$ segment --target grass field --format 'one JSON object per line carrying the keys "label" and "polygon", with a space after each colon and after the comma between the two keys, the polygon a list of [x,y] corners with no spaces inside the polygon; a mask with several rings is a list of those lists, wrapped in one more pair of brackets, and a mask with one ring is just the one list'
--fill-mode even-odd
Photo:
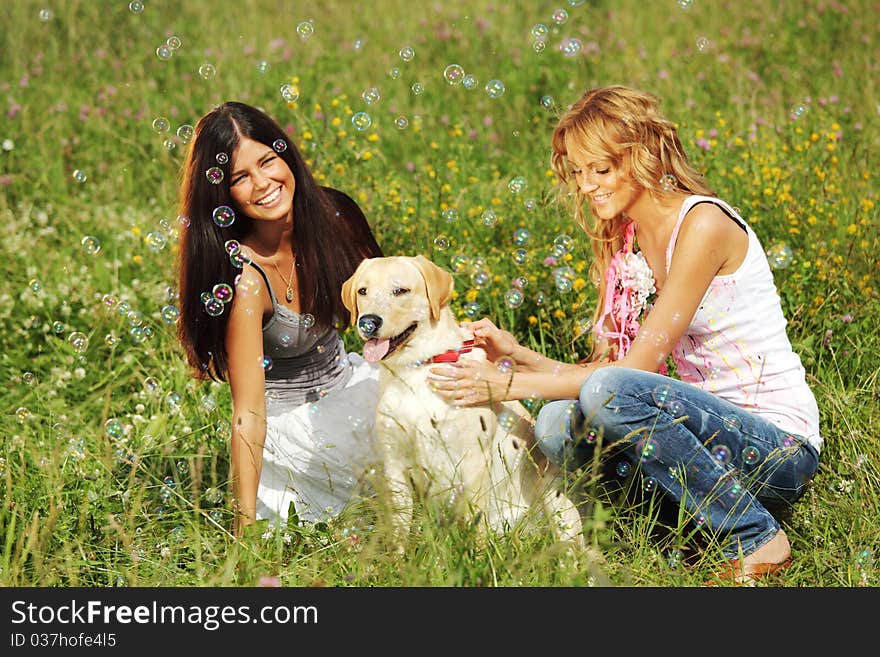
{"label": "grass field", "polygon": [[[621,82],[656,93],[666,114],[678,121],[685,146],[718,195],[740,208],[771,256],[792,342],[801,356],[819,405],[825,445],[815,484],[784,521],[797,561],[773,586],[877,586],[880,573],[880,334],[878,185],[880,29],[873,0],[718,0],[474,2],[275,2],[196,3],[108,0],[13,0],[0,6],[0,236],[5,284],[0,297],[0,586],[255,586],[268,577],[291,586],[561,586],[566,585],[697,586],[719,556],[688,523],[668,522],[656,497],[646,494],[611,497],[599,485],[588,485],[585,530],[605,563],[569,565],[546,534],[505,536],[480,547],[472,527],[431,504],[420,510],[414,539],[404,558],[386,550],[369,501],[331,523],[232,538],[227,459],[230,406],[228,386],[192,380],[175,339],[176,189],[189,126],[219,101],[235,98],[263,107],[287,126],[321,182],[345,190],[362,205],[386,254],[424,254],[456,274],[455,310],[461,318],[489,316],[534,348],[566,361],[583,357],[596,289],[588,282],[589,248],[556,196],[549,170],[549,139],[558,113],[591,86]],[[619,484],[638,493],[642,484],[637,471]],[[349,331],[346,346],[359,351],[361,342]]]}

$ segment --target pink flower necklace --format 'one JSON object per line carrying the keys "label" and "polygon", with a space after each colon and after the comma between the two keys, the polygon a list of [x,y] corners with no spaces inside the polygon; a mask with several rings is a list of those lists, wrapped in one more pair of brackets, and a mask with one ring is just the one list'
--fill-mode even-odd
{"label": "pink flower necklace", "polygon": [[[647,306],[649,298],[656,290],[653,274],[642,252],[633,252],[635,225],[631,220],[624,229],[624,245],[612,258],[604,274],[606,284],[602,314],[594,329],[598,337],[617,340],[617,360],[621,359],[628,351],[640,328],[639,319]],[[604,330],[607,319],[611,330]]]}

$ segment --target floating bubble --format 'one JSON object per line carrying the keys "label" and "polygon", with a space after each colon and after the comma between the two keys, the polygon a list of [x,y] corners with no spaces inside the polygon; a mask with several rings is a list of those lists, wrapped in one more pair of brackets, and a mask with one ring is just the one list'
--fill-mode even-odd
{"label": "floating bubble", "polygon": [[175,306],[171,305],[167,305],[162,308],[161,313],[162,318],[164,322],[170,324],[175,323],[178,319],[180,315],[180,310]]}
{"label": "floating bubble", "polygon": [[572,291],[574,283],[577,277],[575,271],[570,266],[565,266],[553,269],[553,276],[557,292],[566,293]]}
{"label": "floating bubble", "polygon": [[217,283],[212,289],[212,296],[225,304],[230,302],[232,299],[234,294],[233,289],[228,283]]}
{"label": "floating bubble", "polygon": [[283,139],[278,139],[273,142],[273,148],[276,152],[281,153],[287,150],[288,146],[287,142]]}
{"label": "floating bubble", "polygon": [[105,335],[104,341],[107,346],[112,348],[119,344],[119,338],[111,333]]}
{"label": "floating bubble", "polygon": [[581,41],[576,38],[566,38],[560,45],[560,49],[563,55],[567,57],[574,57],[581,51],[582,47]]}
{"label": "floating bubble", "polygon": [[43,22],[47,22],[52,19],[53,14],[51,10],[44,8],[39,11],[39,19]]}
{"label": "floating bubble", "polygon": [[216,75],[216,68],[213,64],[209,63],[204,63],[199,67],[198,72],[201,78],[208,80],[213,79]]}
{"label": "floating bubble", "polygon": [[411,86],[411,90],[414,95],[421,95],[424,91],[424,86],[421,82],[416,82]]}
{"label": "floating bubble", "polygon": [[176,144],[174,140],[169,138],[163,141],[163,146],[167,149],[165,150],[171,151],[175,149],[176,148]]}
{"label": "floating bubble", "polygon": [[214,166],[206,170],[205,174],[209,182],[216,185],[221,183],[224,178],[224,174],[223,170],[218,167]]}
{"label": "floating bubble", "polygon": [[807,110],[806,106],[802,104],[799,104],[792,107],[790,111],[789,115],[792,120],[797,120],[806,114]]}
{"label": "floating bubble", "polygon": [[479,83],[478,78],[474,74],[466,74],[462,80],[462,86],[467,89],[471,90],[477,87]]}
{"label": "floating bubble", "polygon": [[710,44],[709,39],[704,36],[702,36],[697,39],[696,44],[697,48],[699,52],[707,52],[709,48]]}
{"label": "floating bubble", "polygon": [[167,132],[170,128],[170,123],[168,119],[163,116],[159,116],[154,119],[152,123],[153,129],[158,133],[163,133]]}
{"label": "floating bubble", "polygon": [[553,239],[553,255],[558,258],[562,257],[567,254],[570,253],[573,247],[574,241],[568,234],[560,234]]}
{"label": "floating bubble", "polygon": [[157,57],[161,60],[166,61],[172,57],[173,53],[173,49],[166,44],[161,44],[156,50]]}
{"label": "floating bubble", "polygon": [[459,273],[464,272],[467,268],[469,264],[470,260],[466,255],[460,253],[453,256],[451,260],[451,267],[455,272]]}
{"label": "floating bubble", "polygon": [[310,329],[315,323],[315,317],[312,315],[307,313],[301,316],[301,322],[305,329]]}
{"label": "floating bubble", "polygon": [[492,79],[486,84],[484,89],[489,97],[494,98],[498,98],[502,96],[505,91],[505,87],[504,83],[500,80],[496,79]]}
{"label": "floating bubble", "polygon": [[132,0],[129,4],[129,8],[132,13],[139,14],[143,12],[144,8],[144,3],[139,0]]}
{"label": "floating bubble", "polygon": [[545,95],[541,97],[540,102],[541,106],[548,110],[553,108],[555,104],[553,97],[549,95]]}
{"label": "floating bubble", "polygon": [[637,448],[640,460],[643,464],[654,460],[658,458],[660,451],[659,443],[652,438],[646,438],[640,442]]}
{"label": "floating bubble", "polygon": [[76,169],[78,170],[74,170],[72,175],[74,180],[79,183],[84,183],[87,179],[87,175],[82,170]]}
{"label": "floating bubble", "polygon": [[792,249],[785,243],[781,242],[775,244],[768,248],[766,253],[770,268],[775,270],[787,268],[792,263],[793,257]]}
{"label": "floating bubble", "polygon": [[309,39],[314,33],[315,29],[313,22],[311,20],[307,20],[299,23],[296,28],[297,33],[300,37],[304,41]]}
{"label": "floating bubble", "polygon": [[177,129],[176,134],[181,140],[184,144],[188,143],[192,137],[194,133],[194,127],[189,124],[183,124]]}
{"label": "floating bubble", "polygon": [[518,246],[524,246],[530,241],[531,235],[529,231],[525,228],[517,228],[513,234],[513,239],[514,243]]}
{"label": "floating bubble", "polygon": [[690,8],[693,4],[693,0],[678,0],[678,4],[682,9],[686,9]]}
{"label": "floating bubble", "polygon": [[533,39],[545,39],[549,33],[549,29],[544,23],[538,23],[533,25],[530,31],[530,33]]}
{"label": "floating bubble", "polygon": [[558,25],[563,25],[567,21],[569,16],[567,11],[564,9],[558,9],[554,11],[552,17],[554,22]]}
{"label": "floating bubble", "polygon": [[143,387],[148,393],[152,393],[156,391],[159,387],[159,382],[156,378],[151,376],[147,376],[143,382]]}
{"label": "floating bubble", "polygon": [[496,225],[498,218],[495,212],[491,209],[487,209],[482,213],[481,218],[484,225],[488,227],[492,227]]}
{"label": "floating bubble", "polygon": [[661,187],[664,191],[670,192],[675,190],[677,186],[678,182],[677,177],[670,173],[668,173],[661,176],[659,183]]}
{"label": "floating bubble", "polygon": [[68,342],[73,348],[75,352],[82,354],[88,349],[89,341],[87,336],[83,332],[74,331],[68,337]]}
{"label": "floating bubble", "polygon": [[464,68],[457,64],[450,64],[444,69],[443,76],[447,83],[451,85],[455,85],[460,84],[465,76]]}
{"label": "floating bubble", "polygon": [[483,270],[477,270],[472,274],[471,279],[472,285],[477,288],[483,288],[487,286],[491,281],[491,275],[487,271]]}
{"label": "floating bubble", "polygon": [[25,385],[33,385],[36,381],[36,376],[33,372],[27,371],[22,374],[22,380]]}
{"label": "floating bubble", "polygon": [[722,464],[727,464],[730,460],[731,456],[730,449],[725,445],[717,445],[712,448],[711,453],[713,458],[717,461]]}
{"label": "floating bubble", "polygon": [[24,422],[30,419],[32,415],[28,408],[22,406],[17,408],[15,412],[16,417],[20,422]]}
{"label": "floating bubble", "polygon": [[379,101],[381,97],[379,90],[375,87],[369,87],[362,92],[362,97],[364,101],[368,104],[373,104]]}
{"label": "floating bubble", "polygon": [[521,306],[524,300],[524,295],[522,291],[516,288],[510,288],[505,295],[505,302],[508,307],[513,308],[517,308]]}
{"label": "floating bubble", "polygon": [[105,432],[108,436],[114,439],[120,439],[124,434],[124,428],[122,424],[118,419],[111,418],[106,421],[104,426]]}
{"label": "floating bubble", "polygon": [[752,446],[748,446],[743,449],[742,456],[743,462],[747,465],[755,465],[760,459],[760,452],[756,447]]}
{"label": "floating bubble", "polygon": [[166,39],[166,45],[173,50],[179,49],[182,44],[181,39],[173,34]]}
{"label": "floating bubble", "polygon": [[509,191],[513,194],[518,194],[525,188],[526,184],[526,179],[522,176],[515,176],[510,179],[508,183],[508,187]]}
{"label": "floating bubble", "polygon": [[362,131],[368,129],[372,124],[372,119],[367,113],[363,112],[358,112],[353,115],[351,120],[352,124],[357,130]]}
{"label": "floating bubble", "polygon": [[674,399],[674,392],[671,386],[665,384],[661,384],[652,390],[652,397],[656,406],[662,408]]}
{"label": "floating bubble", "polygon": [[458,220],[459,216],[458,210],[454,208],[446,208],[441,213],[442,218],[448,223],[454,222]]}
{"label": "floating bubble", "polygon": [[296,102],[299,98],[299,89],[295,86],[291,84],[287,83],[280,86],[280,93],[283,99],[288,102]]}
{"label": "floating bubble", "polygon": [[523,289],[528,286],[528,279],[524,276],[517,276],[512,281],[512,285],[520,289]]}
{"label": "floating bubble", "polygon": [[631,465],[626,461],[620,461],[616,466],[615,470],[619,477],[624,478],[630,473],[631,469]]}
{"label": "floating bubble", "polygon": [[408,128],[409,123],[408,119],[404,116],[398,116],[394,121],[395,126],[401,130]]}
{"label": "floating bubble", "polygon": [[481,312],[481,305],[474,301],[464,303],[464,311],[467,317],[472,319],[478,317]]}
{"label": "floating bubble", "polygon": [[219,300],[211,296],[204,304],[206,312],[211,316],[216,317],[222,314],[224,309],[224,304]]}
{"label": "floating bubble", "polygon": [[271,68],[271,64],[266,60],[259,60],[256,65],[256,69],[258,73],[263,74],[267,73]]}
{"label": "floating bubble", "polygon": [[145,236],[144,241],[147,247],[154,252],[159,252],[167,245],[167,238],[162,232],[152,231]]}
{"label": "floating bubble", "polygon": [[444,251],[446,250],[451,246],[449,238],[444,235],[438,235],[433,241],[434,246],[439,250]]}
{"label": "floating bubble", "polygon": [[264,355],[259,357],[258,362],[263,370],[268,371],[272,369],[273,365],[273,360],[268,356]]}
{"label": "floating bubble", "polygon": [[733,432],[740,430],[741,426],[741,422],[739,418],[735,415],[729,415],[722,418],[722,423],[725,430]]}
{"label": "floating bubble", "polygon": [[400,57],[403,61],[408,62],[412,61],[415,55],[415,50],[411,47],[407,46],[400,49],[399,54]]}
{"label": "floating bubble", "polygon": [[656,490],[658,485],[657,481],[654,477],[648,476],[643,479],[643,490],[646,492],[651,493]]}
{"label": "floating bubble", "polygon": [[87,255],[96,255],[101,249],[101,244],[97,237],[87,235],[82,238],[81,245],[83,252]]}
{"label": "floating bubble", "polygon": [[388,72],[389,77],[393,79],[397,79],[400,77],[401,73],[399,69],[400,68],[392,67]]}
{"label": "floating bubble", "polygon": [[224,152],[221,152],[216,154],[215,158],[218,163],[222,165],[223,164],[227,164],[229,160],[229,156]]}
{"label": "floating bubble", "polygon": [[515,249],[511,256],[513,261],[516,265],[521,266],[526,264],[528,260],[528,252],[524,249]]}
{"label": "floating bubble", "polygon": [[206,291],[203,291],[200,295],[200,300],[202,304],[206,303],[212,298],[212,294]]}
{"label": "floating bubble", "polygon": [[546,40],[535,40],[532,45],[534,51],[538,53],[543,52],[546,48]]}

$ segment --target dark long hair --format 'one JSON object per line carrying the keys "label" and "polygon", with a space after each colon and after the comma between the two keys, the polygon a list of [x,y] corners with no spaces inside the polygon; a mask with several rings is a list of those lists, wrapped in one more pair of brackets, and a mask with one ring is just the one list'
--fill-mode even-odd
{"label": "dark long hair", "polygon": [[[228,304],[217,317],[209,314],[202,299],[203,292],[210,294],[217,283],[226,283],[233,287],[240,268],[233,263],[225,247],[228,240],[240,241],[252,231],[253,222],[232,200],[229,185],[234,152],[242,139],[247,138],[271,146],[282,139],[287,148],[275,150],[289,167],[295,179],[293,206],[293,232],[295,241],[301,312],[312,314],[317,325],[329,327],[339,322],[346,326],[348,313],[341,301],[341,287],[363,258],[382,254],[355,203],[339,192],[318,185],[294,143],[275,120],[259,109],[239,102],[226,102],[203,116],[196,125],[181,174],[179,209],[182,221],[178,266],[181,315],[178,327],[178,337],[196,377],[227,380],[228,366],[225,339],[229,315]],[[217,226],[213,218],[214,209],[223,205],[230,206],[237,212],[233,223],[226,227]],[[216,185],[209,180],[208,172],[213,166],[223,172],[223,179]],[[352,218],[352,209],[339,201],[343,196],[360,216]]]}

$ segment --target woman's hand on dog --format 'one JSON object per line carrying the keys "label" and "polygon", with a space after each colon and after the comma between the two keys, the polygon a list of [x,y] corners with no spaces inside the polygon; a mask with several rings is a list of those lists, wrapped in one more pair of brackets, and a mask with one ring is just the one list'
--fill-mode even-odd
{"label": "woman's hand on dog", "polygon": [[487,361],[476,361],[463,359],[456,362],[430,368],[428,378],[434,392],[455,406],[468,406],[498,402],[506,400],[513,377],[513,369],[506,363],[499,364]]}
{"label": "woman's hand on dog", "polygon": [[486,353],[489,360],[495,362],[504,357],[511,357],[519,344],[515,337],[509,332],[498,328],[489,318],[483,318],[474,322],[461,322],[461,326],[473,334],[475,346],[483,349]]}

